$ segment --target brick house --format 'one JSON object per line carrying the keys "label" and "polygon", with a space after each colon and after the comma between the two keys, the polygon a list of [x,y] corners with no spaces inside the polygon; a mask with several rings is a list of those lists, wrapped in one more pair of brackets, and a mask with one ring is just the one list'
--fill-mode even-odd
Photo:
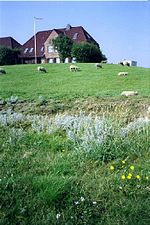
{"label": "brick house", "polygon": [[14,38],[10,37],[3,37],[1,38],[0,39],[0,47],[7,47],[13,49],[20,49],[21,48],[21,44],[17,42]]}
{"label": "brick house", "polygon": [[[37,63],[59,63],[60,59],[58,53],[53,47],[52,43],[52,39],[56,38],[57,36],[61,34],[66,35],[72,39],[74,43],[86,42],[93,43],[98,46],[100,46],[98,44],[92,37],[82,26],[74,27],[68,24],[66,28],[56,29],[45,31],[41,31],[36,33],[36,51]],[[33,36],[24,44],[23,45],[21,51],[21,59],[22,63],[35,63],[35,47],[34,49],[35,44],[34,40],[34,36]],[[69,62],[73,59],[70,59],[66,58],[65,62]]]}
{"label": "brick house", "polygon": [[20,64],[21,62],[19,55],[19,52],[21,52],[21,44],[19,43],[13,38],[9,36],[10,37],[1,37],[0,40],[0,47],[5,47],[9,48],[13,50],[13,49],[18,50],[19,50],[17,54],[17,55],[14,56],[15,65],[16,64]]}

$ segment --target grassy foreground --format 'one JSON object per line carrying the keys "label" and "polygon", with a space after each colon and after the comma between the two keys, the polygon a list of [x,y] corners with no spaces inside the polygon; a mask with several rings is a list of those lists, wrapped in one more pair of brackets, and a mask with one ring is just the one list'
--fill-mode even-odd
{"label": "grassy foreground", "polygon": [[[139,68],[127,68],[116,65],[104,65],[102,70],[96,70],[93,64],[80,64],[81,71],[77,73],[69,73],[68,64],[60,65],[53,64],[44,66],[48,69],[48,74],[37,74],[35,65],[6,66],[7,76],[0,76],[0,97],[7,102],[0,106],[0,164],[1,168],[0,175],[0,224],[5,225],[120,225],[150,225],[150,200],[149,196],[150,188],[150,173],[149,169],[150,161],[150,126],[148,121],[149,115],[147,111],[149,104],[149,69]],[[135,90],[139,92],[139,96],[128,98],[119,97],[122,90]],[[117,72],[126,70],[130,73],[128,77],[118,77]],[[10,96],[18,96],[20,101],[13,102]]]}

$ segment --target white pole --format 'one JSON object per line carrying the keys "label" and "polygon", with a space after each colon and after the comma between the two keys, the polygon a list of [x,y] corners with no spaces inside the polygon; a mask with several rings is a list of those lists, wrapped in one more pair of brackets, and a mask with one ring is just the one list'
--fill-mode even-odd
{"label": "white pole", "polygon": [[35,64],[37,64],[37,51],[36,38],[36,31],[35,24],[36,18],[34,16],[34,48],[35,52],[34,50],[35,56]]}
{"label": "white pole", "polygon": [[36,20],[41,20],[44,18],[40,18],[34,17],[34,46],[35,52],[34,50],[35,54],[35,64],[37,64],[37,45],[36,32]]}

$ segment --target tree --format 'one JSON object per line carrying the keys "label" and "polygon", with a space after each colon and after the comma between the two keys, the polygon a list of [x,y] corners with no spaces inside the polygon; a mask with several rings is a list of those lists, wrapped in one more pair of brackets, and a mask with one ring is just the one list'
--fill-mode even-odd
{"label": "tree", "polygon": [[16,64],[20,63],[19,55],[21,54],[20,50],[21,49],[15,48],[13,49],[12,50],[12,51],[14,59],[14,64]]}
{"label": "tree", "polygon": [[65,60],[65,58],[70,57],[71,57],[71,51],[73,43],[73,42],[68,36],[62,35],[60,35],[54,39],[53,40],[53,45],[55,50],[57,50],[60,58],[61,62],[64,62]]}
{"label": "tree", "polygon": [[72,51],[72,57],[75,57],[77,62],[81,62],[81,63],[85,62],[88,63],[97,62],[101,62],[102,60],[106,60],[107,58],[102,53],[99,47],[93,44],[87,43],[80,43],[76,44],[77,43],[73,44]]}
{"label": "tree", "polygon": [[20,54],[20,50],[16,49],[12,49],[5,47],[0,47],[0,65],[12,65],[17,63],[18,61],[18,55]]}

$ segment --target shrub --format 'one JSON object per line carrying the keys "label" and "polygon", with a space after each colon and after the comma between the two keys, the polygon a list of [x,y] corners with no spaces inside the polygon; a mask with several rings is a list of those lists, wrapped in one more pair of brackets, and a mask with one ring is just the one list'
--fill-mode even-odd
{"label": "shrub", "polygon": [[81,63],[85,62],[87,63],[91,62],[89,63],[96,62],[101,62],[102,60],[106,60],[106,58],[102,53],[100,49],[96,45],[88,43],[82,43],[78,44],[73,44],[72,51],[72,57],[75,57],[77,61],[77,62],[81,62]]}
{"label": "shrub", "polygon": [[0,65],[12,65],[18,63],[18,56],[20,53],[21,52],[17,49],[12,49],[5,47],[0,47]]}

